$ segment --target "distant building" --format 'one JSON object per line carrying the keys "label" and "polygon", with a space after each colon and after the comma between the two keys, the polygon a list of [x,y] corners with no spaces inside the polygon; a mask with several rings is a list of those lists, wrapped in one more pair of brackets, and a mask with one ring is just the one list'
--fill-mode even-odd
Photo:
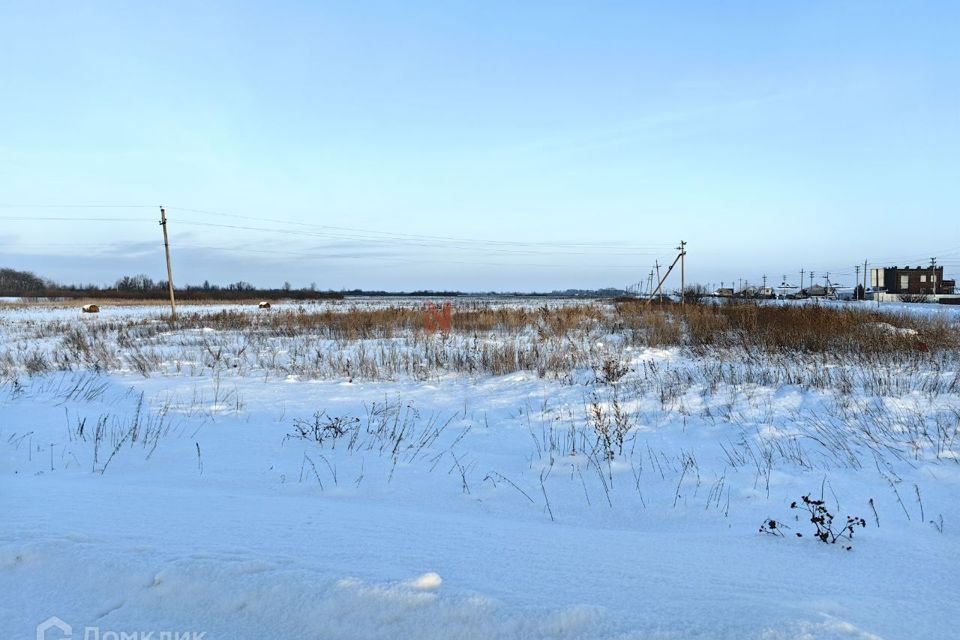
{"label": "distant building", "polygon": [[943,280],[943,267],[894,267],[871,269],[871,285],[874,291],[880,291],[892,294],[914,294],[918,295],[931,294],[953,294],[955,287],[955,280]]}
{"label": "distant building", "polygon": [[833,289],[833,294],[836,299],[848,301],[857,299],[857,289],[855,288],[838,287]]}

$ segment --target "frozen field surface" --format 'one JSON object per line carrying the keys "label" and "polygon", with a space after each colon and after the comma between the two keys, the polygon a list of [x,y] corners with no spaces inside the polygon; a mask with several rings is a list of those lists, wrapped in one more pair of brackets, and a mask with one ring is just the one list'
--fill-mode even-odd
{"label": "frozen field surface", "polygon": [[[3,309],[0,386],[0,638],[35,638],[37,625],[54,615],[71,625],[74,639],[88,633],[204,633],[206,639],[331,638],[942,639],[955,638],[960,610],[960,374],[957,354],[928,351],[882,361],[841,363],[809,357],[779,357],[764,361],[740,352],[638,344],[615,322],[552,337],[544,333],[408,336],[402,333],[353,339],[272,335],[262,339],[218,325],[155,334],[143,328],[160,321],[156,307],[112,309],[95,318],[80,317],[75,309]],[[570,369],[493,372],[482,351],[489,342],[520,349],[532,341],[572,358]],[[807,512],[790,506],[806,495],[824,502],[840,532],[850,515],[865,521],[851,539],[823,545]],[[430,362],[399,364],[410,353]],[[477,362],[451,359],[462,351]],[[773,518],[773,534],[759,531]],[[139,328],[111,326],[128,320]]]}

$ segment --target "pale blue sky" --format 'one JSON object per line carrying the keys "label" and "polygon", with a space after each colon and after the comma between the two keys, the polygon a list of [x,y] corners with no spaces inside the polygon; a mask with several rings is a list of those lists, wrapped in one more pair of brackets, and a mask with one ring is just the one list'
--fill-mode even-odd
{"label": "pale blue sky", "polygon": [[[689,241],[688,280],[715,283],[788,274],[793,282],[801,268],[833,272],[850,284],[855,262],[918,263],[936,255],[960,276],[960,2],[391,2],[289,3],[0,2],[0,223],[0,263],[68,281],[109,282],[128,272],[164,277],[156,205],[169,206],[176,281],[316,282],[320,287],[510,289],[619,286],[645,278],[655,257],[668,262],[679,239]],[[149,208],[41,208],[36,205],[142,205]]]}

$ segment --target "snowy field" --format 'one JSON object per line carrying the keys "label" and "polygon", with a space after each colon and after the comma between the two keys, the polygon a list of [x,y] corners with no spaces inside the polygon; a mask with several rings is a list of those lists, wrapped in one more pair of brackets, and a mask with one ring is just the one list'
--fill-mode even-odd
{"label": "snowy field", "polygon": [[[37,625],[55,616],[71,627],[72,638],[194,634],[208,639],[325,638],[920,639],[954,639],[960,610],[960,351],[939,345],[960,330],[959,308],[889,307],[889,323],[865,318],[860,328],[880,353],[763,353],[729,343],[692,346],[674,323],[623,316],[609,303],[538,301],[456,301],[450,335],[423,330],[419,302],[367,301],[255,308],[183,306],[180,326],[169,328],[160,306],[109,307],[92,316],[71,307],[8,304],[0,309],[0,506],[0,639],[37,638]],[[851,515],[853,538],[818,540],[803,495],[833,514],[832,532],[842,533]],[[904,322],[912,314],[937,326],[939,343]],[[340,325],[332,315],[360,310],[364,319]],[[460,305],[484,316],[465,326]],[[52,628],[46,638],[71,637]]]}

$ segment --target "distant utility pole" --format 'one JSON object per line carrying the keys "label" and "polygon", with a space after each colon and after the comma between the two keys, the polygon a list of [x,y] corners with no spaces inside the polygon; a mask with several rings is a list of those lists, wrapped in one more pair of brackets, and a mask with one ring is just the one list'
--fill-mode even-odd
{"label": "distant utility pole", "polygon": [[813,285],[814,279],[814,272],[812,271],[809,272],[810,280],[810,287],[814,286]]}
{"label": "distant utility pole", "polygon": [[854,290],[854,299],[857,300],[861,299],[860,294],[856,291],[859,287],[860,283],[860,264],[855,265],[855,280],[856,284]]}
{"label": "distant utility pole", "polygon": [[931,261],[931,278],[933,294],[936,295],[937,293],[936,262],[936,258],[932,256]]}
{"label": "distant utility pole", "polygon": [[864,274],[863,276],[863,280],[864,298],[865,300],[865,294],[867,287],[867,273],[868,261],[866,260],[864,261],[863,270]]}
{"label": "distant utility pole", "polygon": [[171,307],[171,320],[176,322],[177,316],[173,282],[172,277],[172,272],[167,225],[167,221],[164,208],[161,205],[160,210],[161,216],[160,225],[163,231],[164,244],[166,257],[166,261],[168,280],[168,289]]}
{"label": "distant utility pole", "polygon": [[804,269],[801,269],[800,274],[801,276],[798,290],[802,290],[804,281],[805,271]]}
{"label": "distant utility pole", "polygon": [[683,305],[685,300],[685,257],[686,253],[685,248],[686,242],[681,239],[678,249],[680,251],[681,273],[681,286],[680,290],[681,296],[681,305]]}
{"label": "distant utility pole", "polygon": [[765,273],[762,277],[763,281],[763,287],[764,291],[766,289],[767,281],[767,276]]}

